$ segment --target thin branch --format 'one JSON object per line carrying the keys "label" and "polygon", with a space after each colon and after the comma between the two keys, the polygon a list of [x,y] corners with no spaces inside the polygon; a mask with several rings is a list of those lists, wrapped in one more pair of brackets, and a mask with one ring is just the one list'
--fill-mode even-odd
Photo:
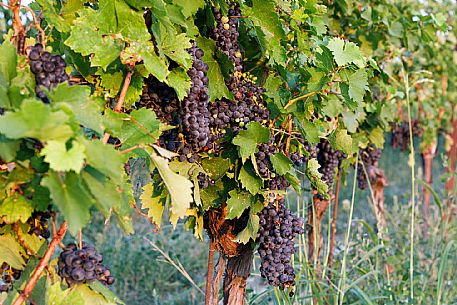
{"label": "thin branch", "polygon": [[207,267],[207,278],[205,296],[205,305],[209,305],[212,303],[210,303],[212,292],[213,272],[213,268],[214,252],[215,248],[214,245],[214,241],[210,238],[209,251]]}
{"label": "thin branch", "polygon": [[154,228],[153,232],[158,232],[158,226],[156,222],[145,213],[139,209],[135,203],[132,204],[133,207],[137,212],[139,214],[148,220],[151,224],[155,226],[155,230]]}
{"label": "thin branch", "polygon": [[44,31],[41,27],[36,16],[34,11],[29,7],[27,6],[21,5],[21,8],[23,8],[30,12],[32,16],[33,20],[33,23],[35,27],[40,33],[41,38],[41,42],[44,46],[45,38],[46,36]]}
{"label": "thin branch", "polygon": [[67,223],[65,220],[62,224],[59,230],[52,240],[49,246],[44,255],[41,259],[38,265],[32,274],[23,291],[13,303],[12,305],[20,305],[27,300],[30,294],[35,286],[43,271],[46,267],[57,246],[62,240],[67,230]]}
{"label": "thin branch", "polygon": [[311,97],[317,94],[319,92],[310,92],[308,93],[293,99],[289,101],[287,105],[283,108],[286,109],[298,101]]}
{"label": "thin branch", "polygon": [[14,224],[14,231],[16,234],[19,242],[21,246],[25,248],[32,256],[36,256],[36,253],[31,249],[27,245],[22,237],[20,233],[19,227],[17,222],[15,223]]}

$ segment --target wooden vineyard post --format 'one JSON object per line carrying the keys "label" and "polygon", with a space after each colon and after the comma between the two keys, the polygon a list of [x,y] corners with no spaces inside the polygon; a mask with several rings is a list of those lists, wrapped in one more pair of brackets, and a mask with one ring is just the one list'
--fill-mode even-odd
{"label": "wooden vineyard post", "polygon": [[308,225],[310,229],[308,232],[308,258],[310,262],[316,261],[316,269],[319,270],[319,256],[321,248],[322,243],[321,228],[321,223],[327,209],[330,203],[330,199],[324,199],[316,194],[313,199],[313,202],[308,209]]}
{"label": "wooden vineyard post", "polygon": [[[451,121],[452,129],[448,134],[451,144],[447,152],[449,159],[449,164],[446,170],[447,174],[448,173],[452,175],[446,183],[445,188],[447,192],[451,197],[456,195],[456,182],[455,173],[456,169],[457,149],[457,118],[455,112]],[[454,108],[454,112],[456,111]]]}
{"label": "wooden vineyard post", "polygon": [[[437,141],[429,145],[425,146],[422,152],[422,156],[424,172],[424,181],[430,185],[433,181],[433,159],[436,154],[437,146]],[[427,187],[424,186],[422,189],[423,191],[423,211],[424,223],[426,227],[428,227],[430,214],[430,208],[431,194]]]}

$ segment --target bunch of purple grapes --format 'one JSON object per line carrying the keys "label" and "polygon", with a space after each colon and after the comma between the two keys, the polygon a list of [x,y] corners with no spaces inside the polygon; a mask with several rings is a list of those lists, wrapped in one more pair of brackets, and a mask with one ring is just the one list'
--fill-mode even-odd
{"label": "bunch of purple grapes", "polygon": [[[410,141],[409,122],[404,121],[400,123],[392,123],[392,129],[391,146],[394,148],[398,148],[402,151],[406,151],[409,149]],[[418,120],[412,120],[412,132],[413,136],[421,136],[423,131]]]}
{"label": "bunch of purple grapes", "polygon": [[48,89],[54,87],[58,84],[69,80],[69,77],[65,70],[66,64],[63,58],[58,55],[51,55],[49,52],[45,51],[42,44],[38,43],[33,47],[31,48],[28,57],[30,61],[30,65],[31,71],[35,74],[36,84],[35,90],[38,97],[45,103],[49,103],[49,100],[41,87],[42,86]]}
{"label": "bunch of purple grapes", "polygon": [[336,170],[338,167],[341,160],[345,158],[345,155],[341,152],[332,148],[331,144],[327,140],[323,139],[318,145],[318,149],[317,158],[318,162],[321,167],[317,170],[322,174],[322,179],[328,186],[330,192],[333,182]]}
{"label": "bunch of purple grapes", "polygon": [[75,284],[88,283],[98,280],[106,285],[112,285],[115,280],[113,276],[110,273],[109,269],[102,264],[103,258],[96,250],[94,247],[83,243],[81,250],[73,243],[67,245],[62,253],[60,254],[58,262],[58,272],[59,276],[66,280],[69,285],[71,286]]}
{"label": "bunch of purple grapes", "polygon": [[267,279],[269,285],[275,286],[281,289],[295,285],[295,273],[291,261],[292,254],[295,254],[295,237],[304,233],[304,220],[295,216],[290,210],[286,208],[284,199],[280,199],[270,204],[260,213],[260,228],[257,237],[259,244],[258,252],[261,259],[261,266],[260,268],[261,276]]}
{"label": "bunch of purple grapes", "polygon": [[13,268],[6,263],[4,262],[0,267],[1,280],[0,283],[0,293],[4,292],[8,292],[12,287],[14,281],[19,279],[21,275],[21,270],[16,270],[18,269]]}
{"label": "bunch of purple grapes", "polygon": [[35,234],[36,236],[40,236],[46,239],[50,237],[50,231],[48,225],[48,220],[49,220],[51,216],[50,212],[40,212],[36,211],[32,213],[32,217],[28,219],[27,223],[31,226],[30,227],[29,234]]}
{"label": "bunch of purple grapes", "polygon": [[363,190],[367,188],[368,184],[367,176],[365,173],[364,166],[368,174],[373,167],[378,167],[378,162],[381,157],[382,151],[381,149],[372,147],[373,146],[368,146],[368,147],[360,151],[360,161],[358,165],[357,173],[357,177],[358,187]]}

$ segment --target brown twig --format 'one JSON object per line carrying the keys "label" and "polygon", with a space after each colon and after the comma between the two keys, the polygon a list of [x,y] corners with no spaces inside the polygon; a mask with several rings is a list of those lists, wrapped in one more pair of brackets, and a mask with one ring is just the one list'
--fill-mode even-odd
{"label": "brown twig", "polygon": [[209,305],[212,303],[210,303],[212,292],[213,271],[214,249],[215,251],[214,243],[213,239],[210,239],[209,250],[208,260],[207,267],[207,278],[205,296],[205,305]]}
{"label": "brown twig", "polygon": [[[126,94],[130,85],[132,76],[134,71],[134,63],[133,63],[128,66],[126,77],[125,77],[123,85],[121,89],[117,103],[114,109],[114,111],[119,113],[122,112],[122,109],[124,105],[125,97]],[[108,142],[110,135],[106,132],[103,137],[102,141],[105,145]]]}
{"label": "brown twig", "polygon": [[[57,234],[56,221],[56,217],[55,213],[52,213],[52,228],[53,236],[56,236]],[[59,246],[63,249],[65,249],[65,245],[61,242],[59,242]]]}
{"label": "brown twig", "polygon": [[[332,224],[331,240],[329,252],[329,264],[328,262],[329,269],[331,269],[333,265],[333,254],[334,250],[335,240],[337,225],[337,217],[339,201],[339,192],[341,177],[341,170],[338,170],[337,181],[336,187],[335,189],[334,206]],[[331,272],[328,277],[330,281],[331,279]]]}
{"label": "brown twig", "polygon": [[320,92],[310,92],[303,95],[293,99],[288,102],[284,108],[285,109],[286,109],[298,101],[305,99],[306,99],[315,95],[319,93]]}
{"label": "brown twig", "polygon": [[154,228],[153,232],[158,232],[158,226],[156,222],[145,213],[140,210],[135,203],[132,203],[133,208],[137,211],[138,215],[139,214],[148,220],[151,224],[155,226],[155,230]]}
{"label": "brown twig", "polygon": [[290,144],[292,135],[291,131],[292,133],[292,119],[289,120],[288,129],[288,137],[286,141],[285,153],[288,157],[289,154],[289,152]]}
{"label": "brown twig", "polygon": [[41,42],[44,46],[46,36],[44,31],[41,27],[36,16],[34,11],[29,7],[27,6],[21,5],[20,7],[25,9],[31,13],[33,20],[33,24],[35,27],[40,33],[41,38]]}
{"label": "brown twig", "polygon": [[44,255],[41,259],[38,265],[32,274],[23,291],[19,295],[17,299],[11,305],[20,305],[27,300],[29,296],[41,275],[43,271],[46,267],[57,246],[62,240],[67,230],[67,223],[65,220],[62,224],[59,230],[52,240],[49,246]]}
{"label": "brown twig", "polygon": [[16,234],[19,242],[21,246],[25,248],[32,256],[36,256],[36,253],[31,249],[27,246],[20,233],[18,223],[14,223],[14,231]]}

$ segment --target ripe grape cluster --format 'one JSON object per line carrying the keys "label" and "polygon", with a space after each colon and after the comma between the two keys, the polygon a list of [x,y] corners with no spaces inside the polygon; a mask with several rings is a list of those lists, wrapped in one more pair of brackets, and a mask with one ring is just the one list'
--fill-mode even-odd
{"label": "ripe grape cluster", "polygon": [[272,137],[268,143],[266,143],[258,144],[258,151],[255,155],[256,162],[259,175],[263,178],[265,179],[269,177],[272,170],[272,165],[270,160],[270,156],[277,152],[277,150],[274,144],[274,137]]}
{"label": "ripe grape cluster", "polygon": [[37,85],[35,90],[38,97],[45,103],[50,103],[46,95],[40,87],[42,86],[48,89],[68,80],[69,80],[69,77],[65,70],[66,64],[63,58],[58,55],[51,55],[49,52],[45,51],[42,44],[38,43],[31,48],[28,57],[30,61],[30,66],[31,70],[35,75],[36,83]]}
{"label": "ripe grape cluster", "polygon": [[290,158],[292,162],[293,162],[295,166],[300,167],[306,162],[310,159],[315,158],[317,158],[318,153],[318,149],[317,145],[308,143],[309,142],[304,142],[303,138],[299,137],[299,141],[303,147],[303,149],[307,152],[304,154],[299,151],[298,150],[290,154]]}
{"label": "ripe grape cluster", "polygon": [[3,263],[0,267],[1,280],[0,285],[0,293],[4,292],[8,292],[11,288],[14,281],[19,279],[21,275],[21,270],[16,270],[18,269],[13,268],[6,263]]}
{"label": "ripe grape cluster", "polygon": [[[391,146],[394,148],[398,148],[402,151],[407,151],[409,148],[410,142],[409,123],[405,121],[400,123],[392,123],[392,129]],[[418,120],[412,120],[412,131],[413,137],[422,135],[422,129]]]}
{"label": "ripe grape cluster", "polygon": [[209,187],[209,185],[214,185],[215,183],[216,182],[207,175],[203,173],[199,173],[197,177],[198,183],[200,188],[205,189]]}
{"label": "ripe grape cluster", "polygon": [[58,274],[67,281],[70,286],[76,284],[93,282],[97,279],[106,285],[110,285],[114,283],[114,277],[110,273],[109,269],[102,264],[103,258],[96,250],[93,246],[88,245],[84,243],[80,250],[75,244],[72,243],[67,245],[62,253],[60,254],[58,262]]}
{"label": "ripe grape cluster", "polygon": [[[360,161],[358,165],[357,173],[357,177],[358,187],[363,190],[367,188],[368,184],[367,176],[365,173],[364,166],[367,172],[367,173],[371,172],[371,168],[378,167],[378,162],[381,157],[382,152],[381,149],[372,147],[373,146],[368,146],[366,149],[360,150]],[[363,161],[363,166],[362,164]]]}
{"label": "ripe grape cluster", "polygon": [[259,244],[258,252],[261,259],[261,264],[260,271],[262,277],[266,278],[270,285],[279,287],[281,289],[295,285],[295,273],[291,261],[292,254],[295,253],[295,237],[304,233],[304,220],[295,216],[290,210],[286,208],[284,198],[270,204],[260,213],[260,228],[257,236]]}
{"label": "ripe grape cluster", "polygon": [[338,167],[339,163],[345,156],[343,153],[337,150],[333,149],[331,145],[327,140],[323,139],[318,145],[317,160],[321,167],[317,170],[322,174],[322,180],[327,184],[329,188],[329,193],[332,186],[336,168]]}
{"label": "ripe grape cluster", "polygon": [[229,58],[235,65],[234,71],[238,72],[242,72],[242,55],[238,43],[238,39],[239,35],[238,30],[238,17],[241,16],[241,11],[238,3],[231,2],[228,12],[228,16],[223,16],[219,9],[213,6],[213,12],[216,22],[216,26],[213,30],[212,34],[212,38],[216,41],[216,45],[220,51],[229,57]]}
{"label": "ripe grape cluster", "polygon": [[32,217],[27,220],[29,221],[27,221],[30,226],[29,234],[35,234],[36,236],[40,236],[46,239],[50,237],[50,231],[48,225],[48,221],[51,216],[50,212],[40,212],[36,211],[32,213]]}

